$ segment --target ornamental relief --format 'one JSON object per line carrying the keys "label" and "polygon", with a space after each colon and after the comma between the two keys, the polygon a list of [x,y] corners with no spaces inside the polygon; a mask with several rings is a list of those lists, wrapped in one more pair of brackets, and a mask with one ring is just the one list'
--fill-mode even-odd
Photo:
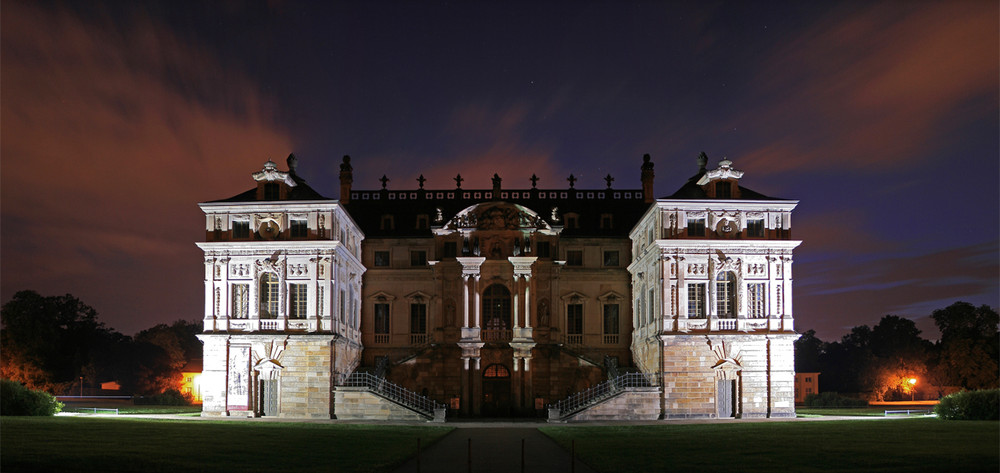
{"label": "ornamental relief", "polygon": [[287,265],[288,276],[293,276],[297,277],[308,276],[308,265],[301,263],[294,263]]}
{"label": "ornamental relief", "polygon": [[751,263],[746,265],[746,274],[750,276],[766,276],[767,272],[767,265],[763,263]]}
{"label": "ornamental relief", "polygon": [[247,263],[238,263],[236,264],[232,264],[229,266],[230,270],[230,277],[240,279],[244,278],[248,278],[252,276],[251,265]]}
{"label": "ornamental relief", "polygon": [[687,265],[687,274],[690,275],[698,275],[698,274],[702,275],[706,274],[707,264],[700,264],[692,263]]}

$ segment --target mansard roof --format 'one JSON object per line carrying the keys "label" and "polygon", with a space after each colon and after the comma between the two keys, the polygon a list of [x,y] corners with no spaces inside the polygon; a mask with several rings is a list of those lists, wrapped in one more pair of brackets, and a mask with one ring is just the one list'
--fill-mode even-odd
{"label": "mansard roof", "polygon": [[[727,159],[720,161],[718,169],[707,170],[706,166],[708,157],[702,152],[698,159],[699,173],[693,176],[677,191],[662,199],[681,200],[704,200],[709,199],[732,200],[788,200],[781,198],[771,197],[738,185],[738,180],[743,177],[743,172],[732,168],[732,162]],[[709,194],[706,190],[711,183],[720,181],[729,181],[737,184],[738,191],[728,197],[715,197]]]}
{"label": "mansard roof", "polygon": [[[293,153],[288,156],[288,172],[278,171],[275,163],[269,159],[265,164],[263,170],[252,174],[255,181],[262,182],[277,182],[286,187],[287,191],[281,201],[302,201],[331,200],[317,192],[307,185],[305,180],[296,174],[296,159]],[[258,188],[256,187],[226,199],[211,201],[211,203],[222,203],[255,202],[260,201]]]}
{"label": "mansard roof", "polygon": [[[456,188],[447,190],[427,189],[399,190],[352,190],[349,203],[344,206],[368,238],[431,237],[433,228],[441,228],[458,216],[481,203],[500,202],[528,210],[543,220],[546,226],[563,227],[560,234],[564,236],[589,237],[626,237],[631,229],[651,204],[645,204],[642,189],[577,189],[573,188],[553,189],[501,189],[496,196],[494,189],[472,189]],[[566,228],[564,220],[567,214],[575,216],[577,227]],[[612,215],[611,228],[602,228],[601,221],[604,214]],[[418,216],[426,216],[428,228],[418,228]],[[392,216],[392,228],[385,228],[382,216]]]}

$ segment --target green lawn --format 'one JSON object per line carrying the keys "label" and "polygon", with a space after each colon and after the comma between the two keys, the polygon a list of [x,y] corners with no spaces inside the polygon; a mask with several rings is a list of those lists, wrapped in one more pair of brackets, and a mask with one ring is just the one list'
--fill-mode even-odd
{"label": "green lawn", "polygon": [[932,472],[948,471],[996,473],[1000,468],[1000,423],[988,421],[946,421],[933,418],[875,420],[772,422],[742,422],[701,424],[640,426],[620,426],[543,427],[539,429],[569,450],[573,440],[578,458],[600,472],[628,473],[673,471],[802,472]]}
{"label": "green lawn", "polygon": [[[906,410],[904,409],[933,411],[933,406],[869,406],[867,407],[852,407],[844,408],[822,407],[796,407],[796,414],[801,417],[816,416],[870,416],[885,417],[885,410]],[[892,414],[892,416],[904,416],[904,414]],[[923,414],[909,414],[913,416],[925,415]]]}
{"label": "green lawn", "polygon": [[425,447],[453,429],[439,426],[388,426],[238,421],[155,420],[127,418],[98,418],[86,417],[0,417],[0,468],[4,473],[24,471],[57,471],[66,472],[121,471],[153,472],[210,471],[214,473],[264,471],[279,472],[385,472],[400,464],[415,453],[417,437]]}

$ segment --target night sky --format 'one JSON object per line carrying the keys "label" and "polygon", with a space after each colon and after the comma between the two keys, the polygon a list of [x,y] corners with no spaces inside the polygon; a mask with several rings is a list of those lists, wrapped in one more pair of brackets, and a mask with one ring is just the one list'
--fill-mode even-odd
{"label": "night sky", "polygon": [[229,197],[255,186],[250,176],[270,157],[281,165],[291,151],[299,158],[299,172],[318,192],[335,199],[339,194],[338,164],[345,153],[353,157],[355,189],[377,189],[382,173],[390,177],[389,189],[415,188],[418,174],[428,177],[427,188],[453,188],[452,176],[461,172],[465,187],[487,187],[494,171],[504,178],[504,187],[528,187],[531,173],[540,176],[539,187],[564,188],[570,172],[580,179],[577,188],[602,188],[609,172],[619,188],[639,188],[641,156],[649,152],[655,164],[657,196],[670,195],[697,171],[696,155],[707,152],[712,169],[724,156],[746,173],[741,184],[762,193],[801,201],[792,218],[794,239],[802,239],[794,264],[796,326],[831,342],[858,324],[874,325],[886,313],[913,318],[928,339],[937,337],[929,312],[960,300],[1000,307],[1000,124],[998,2],[495,2],[467,6],[465,2],[22,2],[3,0],[0,7],[0,292],[4,303],[18,290],[33,289],[45,295],[73,294],[96,309],[106,324],[126,334],[174,320],[203,317],[203,259],[194,242],[204,240],[204,218],[196,203]]}

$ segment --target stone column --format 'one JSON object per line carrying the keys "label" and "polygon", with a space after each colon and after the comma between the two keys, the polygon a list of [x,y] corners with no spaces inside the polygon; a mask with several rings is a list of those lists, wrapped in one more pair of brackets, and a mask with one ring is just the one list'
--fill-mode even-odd
{"label": "stone column", "polygon": [[470,312],[469,307],[469,290],[470,292],[469,280],[470,276],[466,274],[462,274],[463,286],[463,327],[468,328],[471,326]]}
{"label": "stone column", "polygon": [[519,303],[520,281],[520,277],[515,273],[513,283],[513,305],[512,309],[513,321],[513,326],[514,330],[520,329],[519,316]]}
{"label": "stone column", "polygon": [[479,287],[480,275],[478,273],[473,276],[474,285],[473,283],[473,289],[475,293],[474,305],[475,319],[475,323],[473,327],[477,329],[481,329],[481,296]]}
{"label": "stone column", "polygon": [[530,316],[530,276],[524,276],[525,280],[524,297],[524,312],[525,328],[531,329]]}

